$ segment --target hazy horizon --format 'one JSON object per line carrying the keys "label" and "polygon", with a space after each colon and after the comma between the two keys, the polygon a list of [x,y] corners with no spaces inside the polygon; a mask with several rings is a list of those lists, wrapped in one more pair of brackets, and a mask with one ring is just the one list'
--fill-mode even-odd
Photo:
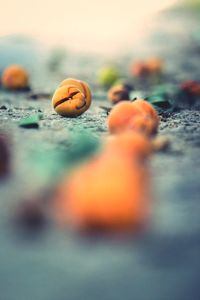
{"label": "hazy horizon", "polygon": [[163,4],[158,0],[143,0],[137,1],[125,0],[111,1],[101,0],[101,3],[97,0],[87,0],[83,1],[79,0],[74,4],[70,1],[59,0],[55,1],[44,0],[41,2],[37,0],[33,2],[28,2],[24,0],[19,0],[13,2],[9,0],[3,4],[3,10],[0,11],[0,36],[12,34],[23,34],[35,37],[48,45],[57,44],[67,47],[72,50],[78,50],[96,52],[104,52],[111,53],[129,46],[133,43],[133,39],[137,39],[148,26],[153,15],[160,10],[168,7],[177,0],[165,0]]}

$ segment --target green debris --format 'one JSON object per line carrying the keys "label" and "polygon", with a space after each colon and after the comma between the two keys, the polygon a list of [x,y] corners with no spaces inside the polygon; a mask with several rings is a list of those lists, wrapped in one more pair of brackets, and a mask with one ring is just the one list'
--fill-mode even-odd
{"label": "green debris", "polygon": [[33,151],[28,156],[28,161],[26,164],[31,172],[40,183],[42,187],[42,185],[55,185],[60,179],[64,174],[68,174],[77,164],[81,163],[86,160],[90,159],[100,148],[101,144],[100,139],[92,133],[88,131],[83,130],[78,132],[72,131],[70,136],[65,140],[55,149],[51,149],[47,150],[41,146],[40,148]]}
{"label": "green debris", "polygon": [[167,85],[160,85],[155,87],[151,92],[149,97],[147,97],[147,101],[148,101],[152,104],[159,110],[164,110],[170,112],[174,111],[174,110],[176,106],[176,98],[175,96],[177,92],[177,87],[176,87],[173,85],[165,84]]}
{"label": "green debris", "polygon": [[42,118],[42,114],[40,113],[36,114],[34,114],[27,117],[22,118],[19,122],[19,126],[25,128],[39,128],[39,122]]}
{"label": "green debris", "polygon": [[106,66],[101,69],[100,70],[98,74],[98,80],[99,84],[105,87],[111,87],[119,78],[119,73],[116,67],[112,66]]}

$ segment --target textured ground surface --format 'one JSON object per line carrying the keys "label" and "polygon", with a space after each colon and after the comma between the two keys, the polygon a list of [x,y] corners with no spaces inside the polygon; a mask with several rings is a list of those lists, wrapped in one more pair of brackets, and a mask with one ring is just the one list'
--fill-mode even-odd
{"label": "textured ground surface", "polygon": [[[52,226],[48,226],[40,235],[30,239],[24,239],[15,229],[11,221],[11,212],[15,203],[31,191],[35,191],[43,184],[42,179],[36,177],[34,171],[28,163],[36,150],[40,146],[47,151],[61,147],[65,141],[71,128],[77,128],[81,125],[100,136],[106,133],[106,114],[98,106],[106,103],[99,100],[94,100],[91,110],[79,118],[70,120],[61,118],[52,111],[49,100],[32,101],[27,99],[25,94],[14,95],[1,92],[0,97],[0,127],[12,135],[12,147],[15,158],[13,162],[15,167],[12,177],[1,185],[0,222],[0,300],[65,300],[100,299],[119,300],[123,299],[130,300],[134,299],[139,300],[198,300],[200,293],[199,281],[200,265],[199,259],[200,247],[200,224],[199,220],[200,210],[200,180],[200,112],[195,110],[186,110],[172,114],[161,122],[160,133],[167,134],[171,140],[171,147],[166,153],[156,154],[152,159],[151,164],[152,182],[155,199],[153,203],[152,220],[147,230],[136,237],[106,238],[84,238],[67,232],[63,232]],[[191,59],[190,67],[184,67],[185,61],[185,53],[191,53],[186,46],[182,57],[177,62],[175,69],[171,69],[176,79],[185,77],[177,71],[179,63],[186,74],[185,79],[192,73],[195,79],[198,73],[197,55]],[[40,129],[24,129],[18,127],[17,122],[23,116],[38,112],[43,112],[43,119],[40,123]]]}

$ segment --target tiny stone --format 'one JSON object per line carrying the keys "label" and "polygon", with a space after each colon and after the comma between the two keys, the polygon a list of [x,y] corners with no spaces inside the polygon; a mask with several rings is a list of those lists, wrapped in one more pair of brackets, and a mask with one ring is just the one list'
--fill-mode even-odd
{"label": "tiny stone", "polygon": [[1,106],[0,107],[1,110],[6,110],[8,108],[4,105],[3,105]]}

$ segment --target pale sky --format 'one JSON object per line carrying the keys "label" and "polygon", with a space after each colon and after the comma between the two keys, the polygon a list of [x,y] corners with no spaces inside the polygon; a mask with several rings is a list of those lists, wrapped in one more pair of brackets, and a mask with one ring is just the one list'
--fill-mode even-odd
{"label": "pale sky", "polygon": [[0,0],[1,7],[0,12],[0,36],[16,33],[21,33],[35,36],[46,43],[57,43],[65,45],[70,48],[75,50],[86,49],[97,50],[104,47],[111,49],[118,48],[129,43],[129,40],[133,39],[133,35],[140,32],[140,28],[144,28],[153,14],[161,9],[168,7],[176,1],[174,0],[89,0],[25,0]]}

